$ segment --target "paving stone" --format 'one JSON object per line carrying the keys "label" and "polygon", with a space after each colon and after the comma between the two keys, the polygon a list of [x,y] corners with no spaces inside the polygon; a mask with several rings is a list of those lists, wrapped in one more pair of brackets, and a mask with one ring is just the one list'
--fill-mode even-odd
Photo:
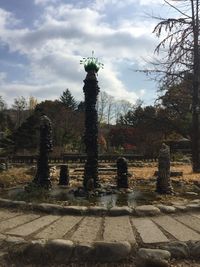
{"label": "paving stone", "polygon": [[93,245],[94,249],[90,259],[95,261],[104,262],[114,262],[125,259],[129,259],[128,258],[131,252],[131,246],[129,242],[107,242],[101,241],[99,242],[94,242]]}
{"label": "paving stone", "polygon": [[5,221],[0,222],[0,232],[1,232],[5,233],[4,232],[6,229],[10,229],[18,226],[31,221],[38,218],[39,216],[40,215],[32,214],[26,214],[22,215],[15,217],[10,218],[6,220],[6,224]]}
{"label": "paving stone", "polygon": [[200,240],[200,235],[196,232],[190,229],[181,223],[177,221],[169,216],[164,216],[154,217],[151,219],[164,229],[178,240],[180,241],[199,240]]}
{"label": "paving stone", "polygon": [[198,213],[192,213],[192,217],[193,216],[200,219],[200,214]]}
{"label": "paving stone", "polygon": [[172,206],[169,206],[160,204],[156,206],[162,211],[160,212],[171,214],[169,213],[174,213],[176,210],[176,208]]}
{"label": "paving stone", "polygon": [[45,249],[46,249],[51,261],[53,262],[60,263],[64,263],[68,262],[72,254],[74,247],[74,246],[73,242],[69,240],[57,239],[55,240],[51,240],[46,244]]}
{"label": "paving stone", "polygon": [[199,218],[194,216],[188,215],[178,215],[180,216],[175,216],[176,220],[177,220],[193,229],[194,230],[198,232],[200,232],[200,216]]}
{"label": "paving stone", "polygon": [[160,212],[159,208],[156,207],[152,205],[141,205],[143,206],[139,206],[135,208],[135,213],[139,216],[152,216],[159,215],[160,213]]}
{"label": "paving stone", "polygon": [[74,241],[77,241],[85,243],[86,242],[90,242],[95,240],[101,225],[102,219],[101,217],[85,217],[78,228],[75,232],[70,239]]}
{"label": "paving stone", "polygon": [[41,228],[48,225],[53,222],[59,218],[60,218],[59,216],[51,215],[48,215],[41,217],[35,220],[20,226],[9,231],[7,231],[7,234],[15,235],[20,236],[27,236],[35,232]]}
{"label": "paving stone", "polygon": [[6,220],[6,219],[14,217],[20,215],[22,215],[22,213],[13,212],[2,210],[0,212],[0,221]]}
{"label": "paving stone", "polygon": [[63,216],[58,220],[54,222],[36,235],[35,237],[40,239],[44,238],[45,239],[58,239],[64,237],[64,235],[82,219],[82,217],[76,216]]}
{"label": "paving stone", "polygon": [[141,239],[142,239],[143,243],[148,244],[159,243],[163,242],[167,242],[169,241],[168,239],[155,224],[148,218],[133,218],[132,221],[133,225],[135,226],[137,231],[140,235]]}
{"label": "paving stone", "polygon": [[130,222],[129,217],[127,216],[120,217],[122,216],[118,217],[105,217],[104,229],[103,238],[104,241],[112,242],[115,241],[119,242],[120,241],[128,241],[133,244],[137,243],[136,242]]}

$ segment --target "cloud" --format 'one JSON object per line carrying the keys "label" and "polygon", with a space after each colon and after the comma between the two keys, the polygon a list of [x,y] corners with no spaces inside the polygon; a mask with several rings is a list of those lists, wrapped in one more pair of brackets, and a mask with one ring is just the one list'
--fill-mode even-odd
{"label": "cloud", "polygon": [[[90,56],[92,50],[95,50],[96,54],[105,65],[105,69],[99,73],[99,82],[103,90],[117,98],[124,98],[134,103],[141,95],[138,88],[138,93],[132,91],[132,85],[129,89],[119,74],[120,70],[118,64],[119,59],[125,66],[127,60],[141,64],[141,56],[147,56],[153,48],[155,44],[155,40],[150,34],[149,26],[153,25],[147,21],[139,22],[135,20],[131,22],[125,18],[118,20],[116,26],[105,20],[105,13],[100,12],[98,8],[95,9],[88,6],[82,7],[69,4],[65,4],[51,5],[60,2],[55,0],[35,0],[35,4],[39,5],[43,5],[43,15],[35,24],[35,28],[29,28],[26,26],[20,26],[13,25],[11,29],[8,26],[10,20],[16,21],[12,14],[0,9],[0,31],[1,29],[0,43],[6,44],[9,48],[10,52],[16,52],[20,54],[25,55],[28,60],[26,67],[29,71],[29,75],[25,77],[23,81],[16,80],[12,83],[4,84],[3,91],[7,90],[8,97],[14,94],[26,95],[31,94],[40,98],[47,98],[52,99],[58,97],[64,89],[69,88],[74,96],[80,99],[82,98],[80,91],[83,85],[82,81],[85,75],[82,68],[79,64],[81,57],[86,56]],[[134,0],[118,1],[112,0],[113,8],[117,8],[128,5],[136,1]],[[105,5],[109,3],[107,0],[101,2]],[[96,1],[96,4],[100,5],[100,1]]]}
{"label": "cloud", "polygon": [[43,5],[50,4],[54,4],[60,1],[56,0],[34,0],[34,3],[37,5]]}

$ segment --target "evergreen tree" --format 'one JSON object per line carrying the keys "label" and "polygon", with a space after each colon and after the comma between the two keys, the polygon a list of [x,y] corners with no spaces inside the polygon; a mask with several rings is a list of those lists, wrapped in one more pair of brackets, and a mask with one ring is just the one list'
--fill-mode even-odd
{"label": "evergreen tree", "polygon": [[64,105],[67,109],[76,110],[77,106],[77,103],[69,90],[70,89],[66,89],[63,93],[60,98],[60,100]]}

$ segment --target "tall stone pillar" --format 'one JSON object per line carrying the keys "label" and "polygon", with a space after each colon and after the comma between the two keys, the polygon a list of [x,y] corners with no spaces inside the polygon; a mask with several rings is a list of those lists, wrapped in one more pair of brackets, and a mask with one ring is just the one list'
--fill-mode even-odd
{"label": "tall stone pillar", "polygon": [[84,172],[84,178],[83,185],[86,190],[88,186],[92,181],[95,188],[98,187],[98,118],[96,106],[97,98],[99,91],[98,83],[95,70],[88,70],[86,77],[84,81],[84,85],[83,89],[85,97],[85,129],[84,140],[87,158],[86,160]]}
{"label": "tall stone pillar", "polygon": [[49,154],[52,150],[52,127],[50,119],[45,115],[42,115],[40,121],[40,142],[39,155],[37,163],[37,172],[35,178],[33,182],[44,188],[48,189],[51,187],[50,174],[48,162],[49,158]]}

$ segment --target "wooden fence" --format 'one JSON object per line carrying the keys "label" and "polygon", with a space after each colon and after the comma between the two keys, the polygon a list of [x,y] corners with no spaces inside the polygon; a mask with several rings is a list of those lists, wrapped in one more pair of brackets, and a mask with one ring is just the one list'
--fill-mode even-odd
{"label": "wooden fence", "polygon": [[[153,162],[157,161],[157,158],[147,157],[142,155],[122,154],[124,155],[108,154],[100,154],[99,157],[98,161],[102,163],[111,162],[116,162],[117,158],[121,156],[125,157],[129,162],[142,161],[149,162]],[[49,163],[59,164],[66,163],[84,163],[86,160],[86,155],[84,154],[65,154],[59,157],[50,157],[49,159]],[[2,157],[0,157],[0,163],[6,163],[29,164],[35,164],[37,161],[37,156],[27,156],[22,156]]]}

